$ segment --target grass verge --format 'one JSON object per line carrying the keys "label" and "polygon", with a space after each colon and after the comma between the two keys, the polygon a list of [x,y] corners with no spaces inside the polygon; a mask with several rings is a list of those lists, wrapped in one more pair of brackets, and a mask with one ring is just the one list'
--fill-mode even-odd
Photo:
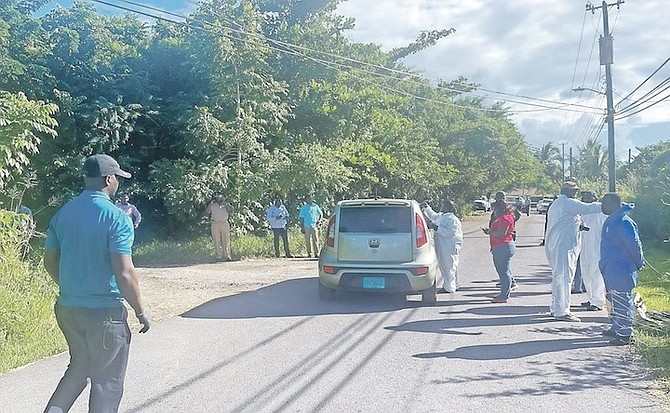
{"label": "grass verge", "polygon": [[[670,247],[666,244],[652,244],[651,246],[645,245],[645,257],[648,264],[639,274],[639,283],[637,290],[642,296],[647,310],[670,313]],[[655,373],[666,393],[670,392],[670,323],[666,322],[664,326],[657,328],[640,328],[635,334],[639,349]]]}
{"label": "grass verge", "polygon": [[[153,241],[137,246],[134,250],[133,258],[137,266],[164,267],[190,265],[217,262],[211,237],[203,236],[195,239],[183,241]],[[273,235],[269,232],[267,236],[247,235],[232,236],[231,245],[233,259],[238,260],[270,257],[274,256]],[[304,243],[304,237],[297,229],[288,233],[290,251],[292,255],[306,255]],[[283,256],[283,245],[280,239],[279,247],[281,256]]]}
{"label": "grass verge", "polygon": [[63,351],[66,347],[65,340],[57,325],[53,312],[57,289],[40,263],[41,257],[24,258],[22,253],[21,230],[11,212],[0,211],[0,373]]}

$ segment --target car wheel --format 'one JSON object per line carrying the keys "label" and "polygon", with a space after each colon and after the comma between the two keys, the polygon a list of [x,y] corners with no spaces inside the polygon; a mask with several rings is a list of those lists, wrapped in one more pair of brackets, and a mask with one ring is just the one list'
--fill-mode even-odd
{"label": "car wheel", "polygon": [[422,291],[422,303],[431,304],[436,302],[436,286],[434,282],[431,287],[427,289]]}
{"label": "car wheel", "polygon": [[319,297],[320,301],[329,302],[327,301],[331,301],[335,300],[336,290],[327,287],[319,283]]}

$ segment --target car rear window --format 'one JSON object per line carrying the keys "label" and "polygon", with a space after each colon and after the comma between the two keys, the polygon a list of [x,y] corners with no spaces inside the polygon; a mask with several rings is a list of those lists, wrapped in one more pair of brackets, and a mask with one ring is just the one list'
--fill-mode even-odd
{"label": "car rear window", "polygon": [[411,208],[407,206],[363,206],[361,207],[348,207],[340,209],[340,218],[339,231],[343,233],[363,232],[376,233],[411,233],[412,220],[411,213]]}

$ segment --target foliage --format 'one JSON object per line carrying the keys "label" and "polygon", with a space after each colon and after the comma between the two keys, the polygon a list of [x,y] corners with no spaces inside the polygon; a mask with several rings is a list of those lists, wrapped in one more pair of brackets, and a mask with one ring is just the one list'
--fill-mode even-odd
{"label": "foliage", "polygon": [[26,219],[24,215],[0,209],[0,373],[5,371],[58,352],[64,348],[64,341],[53,316],[53,305],[55,301],[56,289],[50,278],[41,266],[33,262],[22,260],[24,245],[27,241],[25,227],[21,224]]}
{"label": "foliage", "polygon": [[[426,199],[449,196],[462,205],[492,190],[531,186],[541,173],[539,162],[533,158],[501,103],[489,107],[462,94],[478,88],[463,76],[434,85],[417,75],[407,81],[394,71],[412,71],[398,63],[403,57],[429,47],[454,31],[450,29],[420,32],[416,41],[385,53],[378,45],[354,43],[344,35],[355,22],[336,14],[337,0],[307,2],[295,0],[208,0],[200,2],[187,25],[162,21],[150,26],[131,15],[111,17],[98,14],[92,5],[78,1],[71,8],[56,8],[38,18],[24,12],[43,3],[25,0],[0,7],[0,64],[6,62],[8,90],[29,90],[34,97],[56,103],[59,139],[45,141],[41,151],[30,159],[39,184],[25,196],[31,205],[47,205],[55,193],[63,202],[81,189],[80,164],[91,153],[110,153],[135,175],[131,181],[122,183],[122,192],[133,195],[154,233],[182,238],[203,231],[203,211],[213,192],[222,192],[234,206],[233,229],[239,233],[262,231],[265,209],[271,198],[279,194],[296,211],[304,194],[311,192],[325,210],[344,197],[403,196]],[[30,38],[32,49],[23,41]]]}
{"label": "foliage", "polygon": [[602,182],[606,182],[608,178],[608,153],[606,148],[599,142],[597,138],[590,138],[585,141],[583,145],[578,147],[578,158],[574,164],[575,171],[573,172],[573,176],[579,179],[580,182],[587,180],[594,183]]}
{"label": "foliage", "polygon": [[655,240],[662,240],[670,238],[670,208],[668,204],[670,191],[670,139],[660,143],[637,149],[641,152],[631,163],[620,168],[619,176],[625,184],[624,188],[628,188],[635,191],[635,201],[636,207],[632,214],[640,228],[641,235],[648,239]]}
{"label": "foliage", "polygon": [[56,120],[51,116],[59,109],[56,105],[39,101],[31,101],[21,92],[15,94],[0,91],[0,188],[4,187],[13,175],[20,175],[30,163],[29,155],[38,153],[41,141],[40,136],[46,136],[55,137],[57,133],[54,128],[58,126]]}

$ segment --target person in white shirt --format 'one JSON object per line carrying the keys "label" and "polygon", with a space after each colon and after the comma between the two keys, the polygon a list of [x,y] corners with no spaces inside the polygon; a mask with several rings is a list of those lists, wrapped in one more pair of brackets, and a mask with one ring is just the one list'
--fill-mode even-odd
{"label": "person in white shirt", "polygon": [[287,221],[289,214],[281,199],[277,198],[272,206],[270,206],[267,212],[267,219],[273,232],[273,238],[275,257],[280,258],[279,247],[279,238],[282,239],[285,256],[287,258],[292,258],[289,247],[287,232]]}
{"label": "person in white shirt", "polygon": [[462,226],[461,222],[455,214],[455,206],[451,200],[442,200],[441,212],[434,212],[429,204],[423,203],[421,206],[422,211],[426,217],[438,227],[436,231],[435,244],[439,268],[444,280],[444,290],[449,293],[456,292],[458,287],[457,278],[457,270],[459,262],[459,255],[463,240]]}

